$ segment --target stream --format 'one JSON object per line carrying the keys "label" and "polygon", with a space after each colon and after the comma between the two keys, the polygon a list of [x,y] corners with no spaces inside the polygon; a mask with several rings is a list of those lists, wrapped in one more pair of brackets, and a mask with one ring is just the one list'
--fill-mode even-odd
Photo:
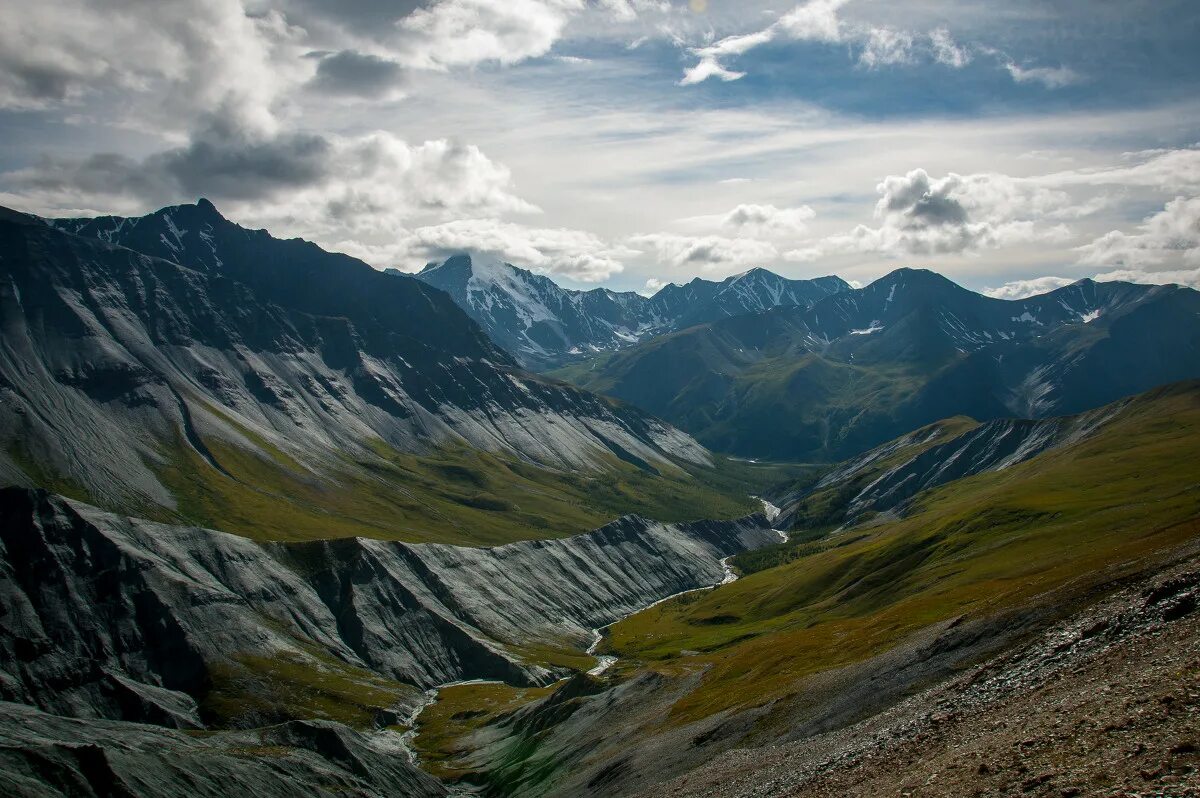
{"label": "stream", "polygon": [[[596,657],[596,665],[586,672],[589,676],[600,676],[619,661],[618,657],[611,655],[595,655],[604,638],[603,631],[633,615],[644,611],[683,595],[710,590],[736,581],[739,577],[730,564],[734,554],[719,560],[724,572],[722,580],[715,584],[686,590],[667,596],[620,617],[606,625],[591,629],[593,639],[585,653]],[[395,737],[393,744],[405,754],[414,766],[420,763],[413,743],[419,732],[418,723],[421,714],[438,700],[439,692],[444,689],[473,684],[502,684],[500,680],[484,680],[478,679],[451,682],[426,690],[422,701],[405,720],[408,729],[402,733],[387,731],[379,734]],[[760,497],[753,497],[762,504],[764,514],[772,524],[782,512],[779,507]],[[785,544],[790,536],[785,530],[772,529]],[[566,676],[556,682],[566,681],[571,676]]]}

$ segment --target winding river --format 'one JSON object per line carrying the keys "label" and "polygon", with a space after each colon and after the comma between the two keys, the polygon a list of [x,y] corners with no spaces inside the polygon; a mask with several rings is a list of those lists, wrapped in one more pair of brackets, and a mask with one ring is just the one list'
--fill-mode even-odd
{"label": "winding river", "polygon": [[[593,639],[585,653],[596,657],[596,665],[586,672],[590,676],[600,676],[619,661],[618,657],[610,655],[595,655],[604,638],[603,631],[633,615],[647,610],[678,597],[692,593],[711,590],[736,581],[739,577],[730,564],[733,555],[719,560],[724,572],[722,580],[715,584],[678,592],[660,599],[623,616],[603,626],[592,629]],[[404,733],[388,732],[380,733],[396,737],[395,746],[401,749],[414,765],[418,764],[419,759],[413,744],[419,732],[418,720],[424,711],[437,702],[441,690],[459,686],[475,684],[502,684],[497,680],[466,680],[443,684],[425,691],[422,701],[404,721],[408,728]],[[779,507],[760,497],[754,496],[762,505],[764,514],[772,524],[782,512]],[[777,529],[772,529],[785,544],[788,540],[788,532]],[[557,681],[565,681],[571,677],[567,676]]]}

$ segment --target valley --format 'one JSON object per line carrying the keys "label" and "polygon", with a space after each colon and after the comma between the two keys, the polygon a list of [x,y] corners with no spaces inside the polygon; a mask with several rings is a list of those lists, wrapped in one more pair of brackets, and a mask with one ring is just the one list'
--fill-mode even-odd
{"label": "valley", "polygon": [[[207,796],[254,783],[265,794],[553,797],[739,794],[878,790],[936,766],[994,791],[1088,783],[1104,741],[1079,713],[1118,717],[1136,680],[1168,692],[1164,670],[1135,656],[1136,648],[1177,641],[1180,668],[1194,647],[1192,580],[1200,537],[1200,295],[1188,288],[1085,281],[1023,300],[991,300],[927,271],[903,269],[859,289],[832,278],[788,281],[760,268],[728,279],[667,287],[651,298],[562,290],[546,278],[502,263],[457,255],[410,277],[232,223],[204,200],[133,218],[48,219],[8,211],[0,220],[5,279],[0,294],[0,726],[3,790],[24,795],[175,795],[185,781]],[[979,732],[964,717],[1026,718],[1039,694],[1059,703],[1095,749],[1068,756],[1070,770],[1041,781],[1048,743],[1017,741],[1038,766],[1010,764],[1008,733]],[[1162,729],[1127,724],[1145,744],[1180,748],[1147,781],[1168,786],[1190,777],[1191,714],[1168,707]],[[1087,688],[1125,662],[1119,694],[1090,703]],[[998,765],[967,778],[959,745]],[[1169,357],[1149,345],[1172,331]],[[1103,784],[1128,783],[1127,768]]]}

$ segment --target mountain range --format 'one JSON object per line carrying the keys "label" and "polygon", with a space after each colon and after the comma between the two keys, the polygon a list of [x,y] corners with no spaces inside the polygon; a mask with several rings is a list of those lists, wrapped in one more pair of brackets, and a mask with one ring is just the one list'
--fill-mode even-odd
{"label": "mountain range", "polygon": [[668,284],[650,298],[633,292],[616,292],[602,288],[585,291],[563,289],[549,278],[491,258],[463,254],[426,266],[416,277],[446,292],[502,347],[528,368],[546,368],[602,351],[617,350],[661,334],[728,317],[764,311],[779,306],[808,307],[821,298],[849,289],[849,285],[836,276],[810,280],[789,280],[759,267],[718,282],[696,278],[685,285]]}
{"label": "mountain range", "polygon": [[1167,382],[1200,376],[1200,293],[1188,288],[1085,280],[1039,296],[1013,301],[984,297],[926,270],[900,269],[861,289],[839,292],[808,307],[779,307],[760,314],[731,317],[659,337],[551,373],[639,406],[674,423],[711,448],[748,457],[827,461],[855,455],[908,431],[950,416],[965,415],[981,421],[1007,417],[1036,418],[1087,410]]}

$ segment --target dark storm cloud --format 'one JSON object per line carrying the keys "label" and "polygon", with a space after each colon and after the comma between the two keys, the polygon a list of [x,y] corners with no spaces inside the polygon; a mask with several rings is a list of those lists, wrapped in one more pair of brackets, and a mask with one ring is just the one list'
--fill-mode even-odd
{"label": "dark storm cloud", "polygon": [[153,174],[161,174],[180,187],[183,196],[209,195],[233,199],[251,199],[272,194],[280,188],[299,187],[317,182],[327,175],[331,145],[325,137],[309,134],[289,134],[261,140],[238,138],[199,138],[185,147],[167,151],[147,158],[142,168]]}
{"label": "dark storm cloud", "polygon": [[404,68],[393,61],[373,55],[350,50],[344,50],[330,54],[321,54],[316,75],[309,84],[310,88],[328,94],[372,98],[381,97],[397,89],[404,82]]}

